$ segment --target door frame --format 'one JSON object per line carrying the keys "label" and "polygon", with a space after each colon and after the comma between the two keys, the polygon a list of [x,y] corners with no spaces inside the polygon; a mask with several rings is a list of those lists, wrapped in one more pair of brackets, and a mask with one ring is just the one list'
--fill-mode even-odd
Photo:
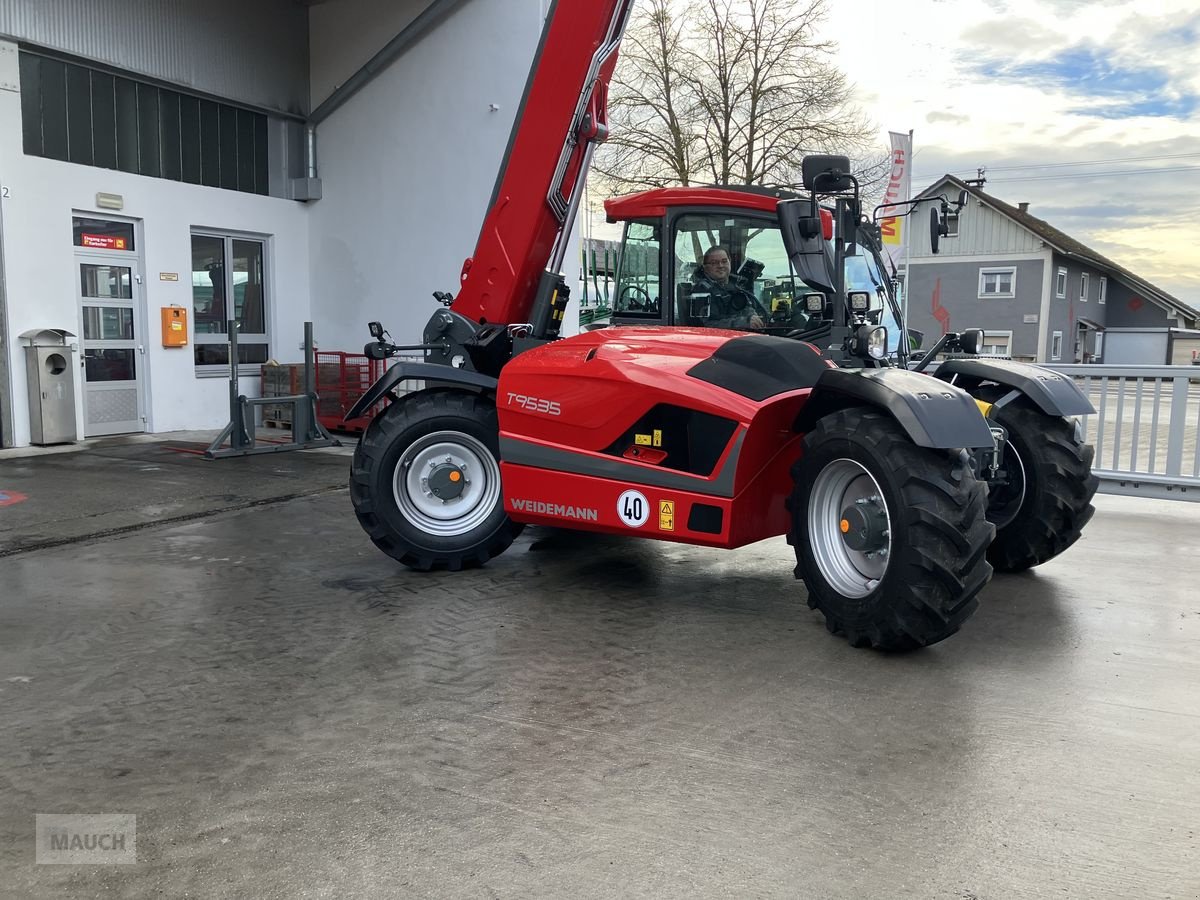
{"label": "door frame", "polygon": [[[144,232],[142,220],[100,211],[73,209],[70,216],[118,223],[133,226],[135,249],[131,252],[94,249],[72,245],[72,272],[79,339],[79,401],[80,433],[83,438],[102,437],[114,434],[150,433],[150,369],[148,301],[144,259]],[[132,276],[131,286],[135,340],[135,366],[138,403],[137,417],[141,428],[131,431],[89,433],[87,421],[87,398],[85,370],[83,299],[80,281],[80,265],[89,263],[114,265],[129,268]]]}

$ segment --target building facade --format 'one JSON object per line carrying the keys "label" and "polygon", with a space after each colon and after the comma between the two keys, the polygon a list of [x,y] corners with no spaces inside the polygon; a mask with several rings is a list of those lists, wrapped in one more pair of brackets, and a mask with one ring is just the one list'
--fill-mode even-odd
{"label": "building facade", "polygon": [[984,352],[1035,362],[1152,364],[1189,363],[1192,349],[1200,349],[1199,312],[1031,214],[1027,203],[1013,206],[947,174],[920,195],[955,199],[960,191],[967,191],[967,205],[949,221],[950,235],[941,239],[936,256],[925,241],[913,240],[909,258],[908,311],[910,326],[929,334],[926,344],[945,332],[980,326],[986,332]]}
{"label": "building facade", "polygon": [[238,323],[240,392],[257,397],[261,363],[300,361],[304,322],[312,321],[320,350],[361,351],[369,319],[384,320],[397,342],[417,342],[434,305],[433,290],[455,290],[462,263],[474,247],[544,21],[548,0],[266,0],[251,4],[223,0],[9,0],[0,6],[0,446],[23,446],[31,441],[31,396],[23,334],[62,332],[74,379],[77,436],[220,428],[229,418],[227,322]]}

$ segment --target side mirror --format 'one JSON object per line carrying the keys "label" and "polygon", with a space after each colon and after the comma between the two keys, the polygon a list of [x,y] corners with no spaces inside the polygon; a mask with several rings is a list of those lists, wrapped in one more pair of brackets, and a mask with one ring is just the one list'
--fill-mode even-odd
{"label": "side mirror", "polygon": [[978,355],[983,344],[985,334],[982,329],[967,329],[960,334],[959,339],[959,344],[962,352],[971,355]]}
{"label": "side mirror", "polygon": [[922,331],[914,329],[905,329],[908,337],[910,351],[914,351],[918,350],[922,347],[925,335]]}
{"label": "side mirror", "polygon": [[960,190],[958,196],[956,205],[959,210],[966,206],[968,199],[968,192],[965,190]]}
{"label": "side mirror", "polygon": [[809,155],[802,160],[802,183],[807,191],[835,194],[853,190],[855,182],[852,178],[849,158],[845,156],[829,155]]}
{"label": "side mirror", "polygon": [[939,251],[939,242],[941,231],[938,208],[935,206],[930,209],[930,219],[929,223],[930,241],[931,252],[936,255]]}
{"label": "side mirror", "polygon": [[368,328],[369,332],[377,341],[383,339],[384,331],[382,324],[377,321],[368,322]]}

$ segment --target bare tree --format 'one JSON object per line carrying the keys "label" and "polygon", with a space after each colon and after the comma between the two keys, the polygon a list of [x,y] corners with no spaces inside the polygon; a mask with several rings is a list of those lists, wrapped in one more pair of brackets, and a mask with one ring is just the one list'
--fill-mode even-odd
{"label": "bare tree", "polygon": [[595,170],[610,191],[620,191],[672,184],[798,184],[802,156],[815,152],[841,152],[855,157],[872,156],[869,166],[879,165],[881,155],[871,149],[873,130],[851,100],[851,85],[831,61],[834,45],[817,37],[817,29],[825,11],[826,0],[705,0],[688,12],[679,12],[676,0],[644,0],[632,19],[613,81],[610,99],[611,137],[597,155]]}

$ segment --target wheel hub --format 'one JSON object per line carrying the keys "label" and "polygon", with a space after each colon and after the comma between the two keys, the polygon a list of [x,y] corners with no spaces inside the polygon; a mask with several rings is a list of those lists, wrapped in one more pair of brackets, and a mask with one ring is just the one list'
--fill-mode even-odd
{"label": "wheel hub", "polygon": [[888,543],[888,518],[886,510],[880,505],[878,497],[858,499],[842,511],[839,526],[845,544],[853,550],[864,553],[874,553],[883,549]]}
{"label": "wheel hub", "polygon": [[427,487],[432,494],[443,502],[447,502],[460,498],[469,484],[465,473],[461,467],[451,462],[435,463],[427,479]]}

